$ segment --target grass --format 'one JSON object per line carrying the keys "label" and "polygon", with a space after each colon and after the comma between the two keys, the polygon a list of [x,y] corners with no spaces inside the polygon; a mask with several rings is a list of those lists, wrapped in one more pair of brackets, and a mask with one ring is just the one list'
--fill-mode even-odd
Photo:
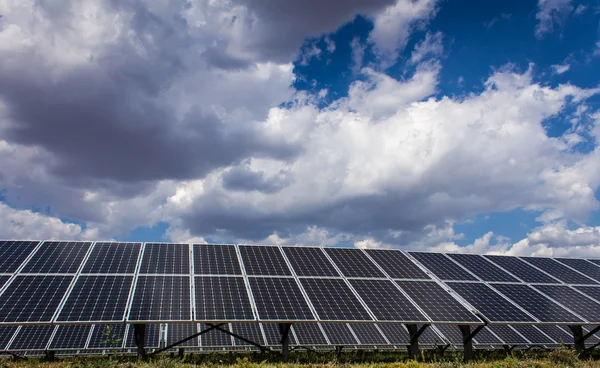
{"label": "grass", "polygon": [[331,353],[295,352],[290,355],[290,363],[282,364],[277,354],[239,353],[187,354],[181,359],[176,356],[164,355],[145,361],[138,361],[132,356],[111,356],[69,357],[50,361],[36,358],[22,360],[0,359],[0,368],[30,368],[34,367],[57,368],[155,368],[195,367],[218,368],[224,367],[255,368],[420,368],[452,368],[456,367],[479,368],[560,368],[564,367],[585,368],[600,367],[600,356],[593,356],[587,360],[579,360],[574,351],[565,349],[549,352],[515,352],[509,357],[500,352],[477,352],[477,357],[473,362],[466,364],[462,362],[462,354],[458,352],[446,352],[442,357],[431,352],[424,352],[419,362],[407,359],[406,354],[395,352],[378,352],[358,351],[339,354]]}

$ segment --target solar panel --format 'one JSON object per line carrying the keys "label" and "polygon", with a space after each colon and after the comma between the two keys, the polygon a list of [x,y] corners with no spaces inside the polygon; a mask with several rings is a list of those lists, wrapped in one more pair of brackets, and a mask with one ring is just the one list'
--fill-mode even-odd
{"label": "solar panel", "polygon": [[323,252],[321,248],[293,247],[281,247],[291,264],[295,272],[299,276],[328,276],[339,277],[339,274]]}
{"label": "solar panel", "polygon": [[485,327],[479,331],[475,336],[472,343],[480,345],[483,344],[498,345],[502,345],[503,343],[500,339],[493,334],[487,327]]}
{"label": "solar panel", "polygon": [[[178,342],[195,334],[199,332],[197,323],[169,323],[167,328],[167,332],[166,343],[168,345]],[[194,337],[196,338],[191,339],[176,346],[177,348],[190,347],[199,347],[199,337]]]}
{"label": "solar panel", "polygon": [[600,259],[588,259],[586,260],[600,266]]}
{"label": "solar panel", "polygon": [[536,327],[550,337],[555,341],[560,344],[573,344],[573,335],[561,327],[556,325],[537,325]]}
{"label": "solar panel", "polygon": [[367,249],[366,251],[370,257],[374,259],[375,261],[390,277],[400,279],[431,279],[428,275],[405,255],[401,252],[396,250]]}
{"label": "solar panel", "polygon": [[249,281],[259,317],[262,320],[274,320],[278,321],[285,320],[313,320],[315,319],[295,279],[291,278],[268,278],[250,277]]}
{"label": "solar panel", "polygon": [[512,325],[511,327],[521,334],[523,336],[533,344],[537,345],[552,344],[557,343],[547,336],[535,326],[531,325]]}
{"label": "solar panel", "polygon": [[348,280],[364,302],[379,321],[401,321],[429,323],[428,318],[421,313],[418,309],[396,286],[392,281],[385,280],[352,279]]}
{"label": "solar panel", "polygon": [[435,326],[445,337],[452,345],[457,346],[463,346],[463,338],[462,333],[457,325],[449,325],[445,324],[443,325],[437,325]]}
{"label": "solar panel", "polygon": [[487,327],[502,340],[505,344],[510,345],[527,345],[530,343],[527,340],[508,325],[488,325]]}
{"label": "solar panel", "polygon": [[189,259],[189,244],[174,244],[152,243],[147,243],[145,244],[140,273],[143,274],[190,274]]}
{"label": "solar panel", "polygon": [[551,298],[585,319],[589,322],[593,322],[600,323],[600,304],[582,295],[573,289],[567,286],[551,285],[535,285],[534,287]]}
{"label": "solar panel", "polygon": [[[158,348],[160,345],[160,324],[146,324],[144,338],[144,344],[145,348]],[[125,343],[125,348],[136,348],[137,346],[135,339],[135,330],[134,325],[130,324],[127,332]]]}
{"label": "solar panel", "polygon": [[597,284],[595,281],[569,268],[553,259],[536,257],[522,257],[522,259],[550,274],[554,277],[566,283],[575,284]]}
{"label": "solar panel", "polygon": [[517,301],[520,306],[538,319],[543,322],[557,323],[578,322],[582,322],[582,320],[566,310],[551,300],[544,296],[528,285],[508,284],[495,284],[491,286],[515,302]]}
{"label": "solar panel", "polygon": [[489,320],[493,322],[535,322],[535,319],[529,316],[512,303],[503,297],[485,284],[481,283],[466,283],[452,282],[448,284],[453,290],[481,313]]}
{"label": "solar panel", "polygon": [[71,276],[17,276],[7,287],[0,296],[0,322],[50,322],[66,291],[73,277]]}
{"label": "solar panel", "polygon": [[35,248],[39,241],[0,241],[0,273],[12,273],[16,271],[31,253]]}
{"label": "solar panel", "polygon": [[[600,342],[600,338],[598,335],[594,334],[587,338],[585,342],[586,342],[586,347],[590,345],[592,345],[596,344]],[[583,334],[585,335],[591,332],[591,330],[592,330],[598,326],[593,325],[589,325],[587,326],[582,326]]]}
{"label": "solar panel", "polygon": [[49,346],[49,349],[57,350],[58,349],[64,350],[69,349],[85,349],[87,341],[92,325],[63,325],[57,327],[57,330]]}
{"label": "solar panel", "polygon": [[565,258],[556,258],[556,260],[564,264],[581,272],[597,281],[600,281],[600,267],[595,264],[583,259]]}
{"label": "solar panel", "polygon": [[341,320],[351,321],[366,320],[372,320],[367,311],[361,304],[359,300],[344,281],[340,279],[301,279],[300,281],[317,313],[320,319],[324,321]]}
{"label": "solar panel", "polygon": [[279,247],[271,246],[245,245],[240,245],[239,248],[245,270],[248,275],[261,275],[284,276],[291,276],[292,274],[284,259]]}
{"label": "solar panel", "polygon": [[[447,341],[446,341],[436,332],[434,328],[430,327],[429,327],[424,330],[424,331],[419,338],[419,344],[426,345],[443,345],[447,344]],[[418,325],[418,329],[419,328],[423,327],[420,325]]]}
{"label": "solar panel", "polygon": [[36,350],[45,350],[56,326],[50,325],[30,325],[26,326],[22,326],[6,350],[13,351]]}
{"label": "solar panel", "polygon": [[[200,343],[202,347],[218,347],[231,346],[233,345],[231,336],[227,334],[216,329],[214,329],[200,335]],[[229,331],[230,329],[228,324],[224,325],[219,328]],[[201,331],[209,327],[205,325],[201,325]]]}
{"label": "solar panel", "polygon": [[195,308],[196,314],[195,319],[198,321],[254,320],[253,312],[245,283],[243,277],[223,277],[195,276],[195,300],[196,304]]}
{"label": "solar panel", "polygon": [[481,279],[485,281],[510,282],[518,282],[520,281],[479,255],[465,254],[448,254],[446,255],[460,264]]}
{"label": "solar panel", "polygon": [[93,329],[87,349],[121,349],[124,343],[126,328],[127,325],[123,324],[106,325],[100,324],[95,324]]}
{"label": "solar panel", "polygon": [[193,244],[194,260],[194,273],[198,275],[242,275],[241,269],[237,255],[237,253],[234,245],[199,244]]}
{"label": "solar panel", "polygon": [[[261,323],[262,327],[266,340],[268,346],[281,346],[281,340],[282,336],[280,330],[279,324],[275,323]],[[294,335],[290,332],[288,335],[289,339],[289,343],[292,345],[297,345],[297,341]]]}
{"label": "solar panel", "polygon": [[327,345],[327,341],[322,331],[317,323],[299,323],[293,325],[293,329],[299,345]]}
{"label": "solar panel", "polygon": [[75,273],[79,267],[91,245],[91,242],[66,242],[46,241],[41,246],[27,263],[21,272],[24,273]]}
{"label": "solar panel", "polygon": [[[260,327],[259,323],[231,323],[231,331],[236,334],[258,344],[265,345],[264,339]],[[250,344],[240,339],[233,337],[234,346],[251,346]]]}
{"label": "solar panel", "polygon": [[408,332],[404,326],[399,324],[381,324],[377,325],[383,334],[391,344],[406,345],[410,343],[410,337]]}
{"label": "solar panel", "polygon": [[0,351],[4,351],[6,347],[15,333],[18,327],[19,326],[0,326]]}
{"label": "solar panel", "polygon": [[467,323],[474,322],[480,323],[481,321],[461,304],[447,291],[435,282],[431,281],[395,281],[428,316],[433,322],[463,322]]}
{"label": "solar panel", "polygon": [[583,293],[587,295],[595,300],[600,302],[600,289],[599,287],[591,286],[573,286],[574,288]]}
{"label": "solar panel", "polygon": [[82,273],[104,274],[125,273],[134,274],[141,247],[141,243],[128,243],[106,242],[96,242],[83,268]]}
{"label": "solar panel", "polygon": [[325,323],[321,325],[331,345],[339,345],[343,346],[359,344],[355,337],[353,333],[350,329],[347,324]]}
{"label": "solar panel", "polygon": [[139,276],[137,282],[128,321],[191,321],[190,298],[190,278],[186,276]]}
{"label": "solar panel", "polygon": [[8,282],[11,277],[12,276],[0,276],[0,291],[4,285]]}
{"label": "solar panel", "polygon": [[559,281],[547,275],[521,260],[515,257],[507,256],[495,256],[485,255],[484,257],[491,261],[525,282],[538,283],[559,283]]}
{"label": "solar panel", "polygon": [[340,271],[347,277],[378,277],[383,278],[385,276],[373,262],[359,249],[335,248],[325,248],[325,252],[329,255]]}
{"label": "solar panel", "polygon": [[408,252],[412,256],[430,271],[442,280],[462,280],[469,281],[467,280],[477,281],[477,278],[469,273],[453,262],[443,254],[439,253],[413,252]]}
{"label": "solar panel", "polygon": [[133,281],[133,276],[80,276],[77,280],[74,286],[57,318],[57,321],[81,322],[96,321],[108,322],[113,321],[124,321],[127,303]]}
{"label": "solar panel", "polygon": [[387,345],[388,343],[375,324],[353,323],[349,324],[354,333],[356,337],[359,341],[361,345]]}

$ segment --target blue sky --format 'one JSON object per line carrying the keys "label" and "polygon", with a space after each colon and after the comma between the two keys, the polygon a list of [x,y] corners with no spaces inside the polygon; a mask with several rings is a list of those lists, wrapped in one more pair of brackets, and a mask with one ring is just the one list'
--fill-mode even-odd
{"label": "blue sky", "polygon": [[[600,130],[600,3],[586,1],[473,1],[395,0],[291,4],[269,2],[214,4],[193,1],[186,7],[149,0],[136,5],[88,7],[94,2],[64,3],[70,11],[10,1],[0,7],[0,48],[7,55],[0,64],[0,158],[6,163],[0,167],[0,238],[54,237],[154,241],[191,241],[337,245],[545,255],[600,254],[600,160],[597,153]],[[94,17],[77,17],[93,11]]]}

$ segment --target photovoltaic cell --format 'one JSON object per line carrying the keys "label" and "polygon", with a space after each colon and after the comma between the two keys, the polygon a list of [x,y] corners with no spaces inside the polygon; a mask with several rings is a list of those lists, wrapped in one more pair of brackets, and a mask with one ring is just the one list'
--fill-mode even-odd
{"label": "photovoltaic cell", "polygon": [[46,241],[41,246],[27,263],[21,272],[24,273],[75,273],[79,267],[91,245],[91,242],[64,242]]}
{"label": "photovoltaic cell", "polygon": [[190,274],[189,259],[189,244],[173,244],[151,243],[147,243],[145,244],[140,273],[143,274]]}
{"label": "photovoltaic cell", "polygon": [[[231,336],[223,332],[216,329],[214,329],[201,335],[200,334],[201,347],[220,347],[231,346],[233,345]],[[229,331],[229,324],[225,324],[227,325],[220,326],[221,329]],[[209,326],[201,325],[201,330],[206,328]]]}
{"label": "photovoltaic cell", "polygon": [[49,349],[57,350],[58,349],[62,350],[73,349],[84,349],[91,329],[93,325],[60,325],[58,328],[49,346]]}
{"label": "photovoltaic cell", "polygon": [[392,281],[386,280],[351,279],[349,282],[378,320],[383,321],[401,321],[429,323],[428,318],[421,313],[418,309],[396,286]]}
{"label": "photovoltaic cell", "polygon": [[0,291],[4,285],[9,281],[10,277],[11,276],[0,276]]}
{"label": "photovoltaic cell", "polygon": [[469,311],[461,304],[447,291],[440,286],[436,282],[420,281],[395,281],[429,317],[433,322],[481,322],[478,318]]}
{"label": "photovoltaic cell", "polygon": [[481,313],[488,319],[493,322],[535,322],[535,319],[529,316],[509,301],[504,298],[488,286],[482,283],[466,283],[452,282],[448,284],[453,290]]}
{"label": "photovoltaic cell", "polygon": [[327,345],[327,342],[323,333],[317,323],[299,323],[292,326],[298,342],[297,344],[310,346],[315,345]]}
{"label": "photovoltaic cell", "polygon": [[551,285],[537,285],[532,286],[567,308],[588,321],[594,323],[600,323],[600,304],[584,296],[567,286]]}
{"label": "photovoltaic cell", "polygon": [[377,328],[375,324],[366,324],[354,323],[349,325],[354,332],[361,345],[384,345],[388,344],[387,342],[381,333]]}
{"label": "photovoltaic cell", "polygon": [[524,309],[543,322],[557,323],[576,322],[582,322],[582,320],[541,294],[531,287],[527,285],[509,284],[495,284],[491,287],[499,291],[513,301],[519,304]]}
{"label": "photovoltaic cell", "polygon": [[239,248],[245,270],[248,275],[261,275],[284,276],[291,276],[292,274],[283,257],[278,247],[273,246],[241,245]]}
{"label": "photovoltaic cell", "polygon": [[339,279],[301,279],[300,281],[317,313],[321,320],[343,320],[347,321],[368,320],[372,320],[367,311],[344,281]]}
{"label": "photovoltaic cell", "polygon": [[483,344],[498,345],[502,345],[503,343],[499,338],[492,334],[490,330],[486,327],[484,327],[484,328],[480,330],[474,338],[473,340],[474,344],[478,344],[479,345]]}
{"label": "photovoltaic cell", "polygon": [[96,324],[93,329],[89,344],[87,348],[90,349],[119,349],[123,347],[124,343],[126,328],[127,325],[123,324],[106,325],[100,324]]}
{"label": "photovoltaic cell", "polygon": [[410,344],[410,337],[408,332],[404,326],[399,324],[379,324],[378,327],[386,337],[391,344],[406,345]]}
{"label": "photovoltaic cell", "polygon": [[485,327],[488,328],[498,336],[505,344],[510,345],[528,345],[529,342],[508,325],[504,325],[498,324],[500,325],[489,325]]}
{"label": "photovoltaic cell", "polygon": [[27,350],[45,350],[48,343],[56,326],[50,325],[31,325],[29,326],[22,326],[20,330],[10,344],[7,350],[15,351],[16,350],[22,351]]}
{"label": "photovoltaic cell", "polygon": [[73,277],[71,276],[17,276],[8,286],[0,296],[0,322],[50,322],[66,291]]}
{"label": "photovoltaic cell", "polygon": [[446,254],[451,258],[457,262],[484,281],[511,282],[520,282],[518,280],[492,263],[488,261],[480,255],[464,254]]}
{"label": "photovoltaic cell", "polygon": [[[598,335],[594,334],[587,338],[585,342],[586,343],[586,347],[596,344],[600,342],[600,338]],[[587,326],[582,326],[582,329],[584,336],[589,333],[595,328],[598,326],[593,325],[589,325]]]}
{"label": "photovoltaic cell", "polygon": [[199,244],[193,244],[194,258],[194,273],[198,275],[242,275],[241,269],[237,255],[237,253],[234,245]]}
{"label": "photovoltaic cell", "polygon": [[[236,334],[260,345],[265,345],[264,339],[260,327],[259,323],[231,323],[231,331]],[[238,338],[234,337],[233,336],[234,346],[250,346],[252,345]],[[297,326],[301,324],[295,325]]]}
{"label": "photovoltaic cell", "polygon": [[40,241],[0,241],[0,273],[11,273],[15,272],[30,254],[39,242]]}
{"label": "photovoltaic cell", "polygon": [[600,289],[599,287],[589,286],[573,286],[574,288],[583,293],[587,295],[597,301],[600,302]]}
{"label": "photovoltaic cell", "polygon": [[[144,338],[144,346],[147,348],[155,348],[159,347],[160,335],[160,324],[146,324]],[[137,346],[135,339],[135,330],[134,325],[129,325],[126,338],[125,345],[126,348],[136,348]]]}
{"label": "photovoltaic cell", "polygon": [[126,311],[126,307],[133,280],[133,276],[80,276],[76,282],[61,311],[58,316],[57,321],[83,322],[96,321],[108,322],[111,321],[124,321],[124,316]]}
{"label": "photovoltaic cell", "polygon": [[331,248],[325,248],[325,250],[342,273],[347,277],[386,277],[371,260],[359,249]]}
{"label": "photovoltaic cell", "polygon": [[[266,341],[268,346],[281,346],[281,340],[282,336],[280,330],[279,324],[275,323],[262,323],[262,327],[265,335]],[[289,343],[292,345],[297,345],[298,343],[294,336],[291,330],[288,335],[289,337]]]}
{"label": "photovoltaic cell", "polygon": [[295,247],[281,247],[291,264],[295,272],[299,276],[340,276],[324,253],[321,248]]}
{"label": "photovoltaic cell", "polygon": [[9,342],[16,331],[18,327],[19,326],[0,326],[0,351],[4,351],[6,347]]}
{"label": "photovoltaic cell", "polygon": [[254,318],[250,301],[243,277],[222,277],[196,276],[195,283],[196,320],[203,321],[253,320]]}
{"label": "photovoltaic cell", "polygon": [[593,285],[597,283],[589,278],[569,268],[553,259],[537,257],[521,257],[527,262],[537,267],[550,274],[554,277],[566,283],[573,284],[589,284]]}
{"label": "photovoltaic cell", "polygon": [[485,255],[484,257],[496,264],[525,282],[538,283],[560,283],[559,281],[547,275],[521,260],[515,257],[507,256],[495,256]]}
{"label": "photovoltaic cell", "polygon": [[139,276],[137,282],[129,316],[129,321],[191,321],[190,300],[190,278],[186,276]]}
{"label": "photovoltaic cell", "polygon": [[[169,323],[167,329],[167,337],[166,341],[167,345],[173,344],[191,336],[199,332],[197,323]],[[199,337],[194,338],[189,340],[176,346],[178,347],[199,347]]]}
{"label": "photovoltaic cell", "polygon": [[[419,338],[419,344],[428,345],[444,345],[448,343],[447,341],[446,341],[436,333],[434,329],[428,326]],[[421,324],[416,327],[421,328]]]}
{"label": "photovoltaic cell", "polygon": [[597,281],[600,281],[600,267],[595,264],[583,259],[565,258],[557,258],[556,260],[564,264],[581,272]]}
{"label": "photovoltaic cell", "polygon": [[573,344],[573,335],[561,327],[556,325],[537,325],[536,327],[550,337],[559,344]]}
{"label": "photovoltaic cell", "polygon": [[408,252],[412,256],[430,271],[442,280],[469,280],[476,281],[477,278],[458,266],[443,254],[439,253],[413,252]]}
{"label": "photovoltaic cell", "polygon": [[405,255],[402,252],[394,250],[386,250],[368,249],[366,251],[370,257],[374,259],[377,264],[392,278],[405,279],[431,279],[428,275]]}
{"label": "photovoltaic cell", "polygon": [[82,273],[106,274],[121,273],[125,273],[134,274],[139,254],[141,249],[141,243],[128,243],[106,242],[96,242],[83,268]]}
{"label": "photovoltaic cell", "polygon": [[321,325],[331,344],[334,345],[354,345],[359,343],[354,336],[347,324],[342,324],[326,323]]}
{"label": "photovoltaic cell", "polygon": [[435,328],[437,328],[453,346],[463,346],[463,340],[462,333],[457,325],[449,325],[445,324],[443,325],[436,325]]}
{"label": "photovoltaic cell", "polygon": [[250,277],[249,281],[259,317],[262,320],[313,320],[315,319],[295,279],[291,278],[264,278]]}
{"label": "photovoltaic cell", "polygon": [[521,334],[523,336],[533,344],[552,344],[556,343],[556,342],[541,332],[536,326],[530,325],[512,325],[511,327]]}

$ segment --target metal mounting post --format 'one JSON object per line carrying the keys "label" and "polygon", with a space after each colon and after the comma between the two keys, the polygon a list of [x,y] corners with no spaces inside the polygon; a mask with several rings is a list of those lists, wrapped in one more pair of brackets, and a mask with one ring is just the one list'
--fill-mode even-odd
{"label": "metal mounting post", "polygon": [[281,337],[282,351],[282,358],[283,362],[287,362],[289,353],[289,334],[292,324],[290,323],[280,323],[279,325],[280,331],[282,338]]}
{"label": "metal mounting post", "polygon": [[181,359],[185,358],[184,357],[184,348],[179,348],[178,351],[178,357]]}
{"label": "metal mounting post", "polygon": [[410,359],[416,359],[419,355],[419,348],[418,339],[425,330],[429,325],[427,324],[423,325],[419,330],[418,325],[414,324],[407,324],[406,327],[409,333],[410,340],[410,344],[407,348],[408,350],[408,354]]}
{"label": "metal mounting post", "polygon": [[137,357],[139,360],[146,359],[145,344],[145,337],[146,325],[144,324],[135,324],[133,325],[134,329],[134,339],[137,346]]}
{"label": "metal mounting post", "polygon": [[585,350],[585,339],[590,336],[588,334],[584,336],[583,330],[581,325],[568,325],[573,334],[574,346],[575,350],[579,353],[579,358],[585,358],[587,354]]}
{"label": "metal mounting post", "polygon": [[470,326],[468,325],[460,325],[458,326],[462,334],[463,338],[464,361],[466,363],[472,360],[474,356],[473,353],[473,349],[472,338],[473,336],[470,331]]}

